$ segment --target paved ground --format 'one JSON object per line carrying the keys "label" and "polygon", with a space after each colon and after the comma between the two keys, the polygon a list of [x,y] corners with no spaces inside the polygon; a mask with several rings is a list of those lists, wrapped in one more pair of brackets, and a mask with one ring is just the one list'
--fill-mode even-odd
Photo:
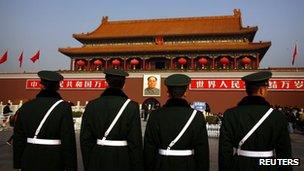
{"label": "paved ground", "polygon": [[[12,169],[12,147],[5,144],[6,141],[12,133],[12,129],[8,129],[8,130],[0,132],[0,171],[14,171],[14,169]],[[304,170],[304,148],[303,144],[304,140],[304,135],[299,133],[300,132],[295,132],[297,133],[291,134],[291,136],[293,155],[294,158],[300,158],[302,165],[294,168],[295,171],[299,171]],[[210,158],[210,169],[211,171],[218,170],[217,164],[218,146],[218,139],[216,138],[209,138]],[[79,144],[79,132],[76,133],[77,137],[77,145],[78,157],[78,161],[79,171],[83,170],[82,160],[81,158]],[[146,123],[146,122],[142,122],[142,127],[144,131]]]}

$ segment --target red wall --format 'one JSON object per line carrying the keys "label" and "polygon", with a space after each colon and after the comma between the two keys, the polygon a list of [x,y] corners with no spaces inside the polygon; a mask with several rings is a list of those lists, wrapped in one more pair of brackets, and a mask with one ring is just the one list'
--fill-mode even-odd
{"label": "red wall", "polygon": [[[186,98],[189,102],[198,101],[204,101],[209,103],[212,112],[224,112],[228,108],[235,106],[240,99],[245,96],[245,91],[214,91],[192,90],[187,92]],[[20,100],[26,101],[35,97],[39,90],[29,90],[25,89],[25,83],[26,79],[0,79],[0,101],[6,103],[9,99],[15,104],[19,104]],[[304,91],[292,92],[286,92],[270,91],[267,99],[271,104],[278,105],[287,106],[285,105],[304,107],[304,101],[303,99],[304,95]],[[76,104],[77,101],[81,101],[81,105],[84,105],[85,102],[98,97],[103,91],[89,90],[61,90],[60,93],[65,100],[69,100]],[[125,85],[124,89],[129,98],[133,99],[141,104],[147,97],[143,97],[143,82],[142,78],[128,78]],[[163,83],[164,79],[162,79],[161,97],[156,97],[163,105],[167,99],[166,88]]]}

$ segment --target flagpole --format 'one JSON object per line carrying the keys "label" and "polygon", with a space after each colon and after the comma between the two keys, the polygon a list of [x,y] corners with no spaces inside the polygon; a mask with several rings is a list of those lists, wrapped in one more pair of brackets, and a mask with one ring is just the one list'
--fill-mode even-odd
{"label": "flagpole", "polygon": [[40,60],[41,54],[40,47],[38,51],[39,53],[38,65],[38,69],[37,74],[41,69],[40,68],[41,64],[40,66]]}
{"label": "flagpole", "polygon": [[23,69],[24,53],[24,51],[22,48],[21,53],[22,54],[20,54],[18,59],[19,63],[19,70],[22,74],[24,72]]}
{"label": "flagpole", "polygon": [[293,48],[292,57],[292,64],[291,62],[292,66],[294,66],[296,57],[298,56],[298,50],[297,43],[297,39],[296,41]]}

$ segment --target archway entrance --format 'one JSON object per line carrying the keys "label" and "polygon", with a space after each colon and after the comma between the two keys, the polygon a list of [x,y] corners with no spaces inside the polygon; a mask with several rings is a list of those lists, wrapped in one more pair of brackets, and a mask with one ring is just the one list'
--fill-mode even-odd
{"label": "archway entrance", "polygon": [[160,106],[161,108],[161,106],[160,102],[156,99],[152,97],[149,97],[151,98],[147,98],[146,101],[145,99],[142,105],[142,107],[144,111],[144,118],[145,122],[147,120],[150,113],[154,110],[158,109]]}

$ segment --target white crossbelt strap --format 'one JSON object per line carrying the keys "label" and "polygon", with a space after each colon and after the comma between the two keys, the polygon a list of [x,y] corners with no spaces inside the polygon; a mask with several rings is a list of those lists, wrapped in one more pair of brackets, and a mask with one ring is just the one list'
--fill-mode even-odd
{"label": "white crossbelt strap", "polygon": [[171,148],[181,137],[187,129],[191,123],[195,116],[197,112],[198,111],[194,110],[193,111],[190,117],[179,134],[177,136],[169,145],[166,150],[162,149],[159,149],[159,153],[160,155],[171,156],[187,156],[192,155],[194,154],[194,150],[171,150]]}
{"label": "white crossbelt strap", "polygon": [[243,138],[239,143],[238,148],[235,150],[233,151],[235,152],[239,155],[250,157],[269,157],[273,156],[273,151],[255,151],[241,150],[241,147],[244,143],[255,131],[265,120],[272,112],[273,110],[273,108],[270,108],[258,122],[254,126]]}
{"label": "white crossbelt strap", "polygon": [[106,140],[106,138],[109,134],[112,129],[122,114],[122,113],[131,100],[129,99],[127,99],[124,103],[123,105],[112,122],[109,127],[106,131],[103,138],[101,139],[97,139],[97,143],[98,145],[111,146],[125,146],[127,145],[127,141],[118,141],[110,140]]}
{"label": "white crossbelt strap", "polygon": [[234,154],[238,154],[239,156],[254,157],[272,157],[273,155],[273,151],[253,151],[243,150],[235,148],[233,148],[234,152]]}
{"label": "white crossbelt strap", "polygon": [[27,142],[33,144],[50,145],[60,145],[61,143],[61,141],[59,140],[43,139],[37,139],[37,137],[39,133],[41,128],[45,122],[46,120],[57,105],[61,103],[64,100],[59,100],[54,104],[52,105],[43,118],[38,127],[35,133],[34,138],[27,138]]}
{"label": "white crossbelt strap", "polygon": [[169,151],[173,145],[179,140],[189,126],[192,121],[194,118],[197,112],[198,111],[194,110],[193,111],[190,117],[185,125],[181,131],[175,139],[171,142],[167,148]]}
{"label": "white crossbelt strap", "polygon": [[97,139],[97,143],[98,145],[107,146],[127,146],[127,141],[119,141],[115,140],[117,141],[111,140],[101,139]]}
{"label": "white crossbelt strap", "polygon": [[45,139],[39,139],[35,138],[37,139],[31,138],[27,138],[27,142],[33,144],[48,145],[59,145],[61,144],[61,140],[57,140]]}
{"label": "white crossbelt strap", "polygon": [[159,149],[159,154],[167,156],[189,156],[194,154],[194,150],[171,150],[163,149]]}

